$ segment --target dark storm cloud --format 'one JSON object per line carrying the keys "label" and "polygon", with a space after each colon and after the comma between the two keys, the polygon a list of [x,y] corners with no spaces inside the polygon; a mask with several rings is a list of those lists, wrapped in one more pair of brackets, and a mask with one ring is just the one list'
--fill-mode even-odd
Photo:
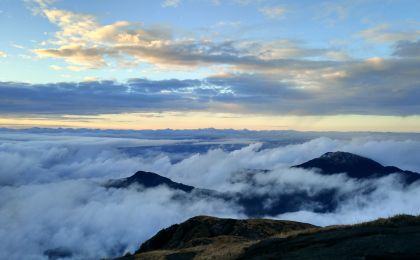
{"label": "dark storm cloud", "polygon": [[[174,109],[178,110],[193,109],[202,109],[202,105],[194,101],[194,97],[171,91],[174,89],[178,89],[191,86],[192,81],[184,81],[176,80],[162,81],[132,80],[125,84],[121,84],[111,81],[91,82],[44,84],[31,84],[7,82],[0,83],[0,110],[3,114],[10,113],[58,114],[86,114],[117,113],[124,112]],[[163,90],[167,90],[170,92],[162,93]]]}
{"label": "dark storm cloud", "polygon": [[420,105],[417,98],[420,93],[420,78],[419,76],[420,60],[410,59],[394,59],[386,60],[381,59],[377,60],[372,60],[350,66],[346,70],[346,76],[337,80],[331,89],[332,93],[327,93],[335,98],[326,98],[328,102],[337,112],[344,113],[376,114],[407,115],[420,114]]}
{"label": "dark storm cloud", "polygon": [[402,41],[397,43],[395,48],[394,55],[402,57],[420,57],[420,40],[416,40],[418,41]]}
{"label": "dark storm cloud", "polygon": [[413,58],[397,58],[391,59],[373,58],[367,60],[335,62],[335,67],[312,64],[318,69],[289,69],[285,74],[280,67],[273,66],[273,72],[227,74],[200,79],[182,80],[172,79],[164,80],[132,79],[124,83],[109,81],[43,84],[29,84],[14,82],[0,82],[0,114],[16,114],[23,113],[59,115],[68,114],[77,115],[134,112],[178,111],[201,111],[296,115],[372,114],[377,115],[419,115],[420,109],[418,98],[420,94],[420,60]]}
{"label": "dark storm cloud", "polygon": [[[263,101],[274,102],[276,98],[290,98],[295,99],[303,97],[303,93],[286,84],[278,84],[275,80],[249,75],[238,75],[229,78],[219,77],[214,77],[202,80],[176,80],[176,79],[156,81],[144,79],[132,79],[123,84],[110,81],[70,83],[40,84],[30,84],[11,82],[0,83],[0,109],[1,113],[66,114],[90,114],[113,113],[140,111],[173,110],[179,111],[188,110],[206,110],[210,102],[214,101],[247,105],[249,103],[257,103]],[[261,92],[256,96],[255,91]]]}

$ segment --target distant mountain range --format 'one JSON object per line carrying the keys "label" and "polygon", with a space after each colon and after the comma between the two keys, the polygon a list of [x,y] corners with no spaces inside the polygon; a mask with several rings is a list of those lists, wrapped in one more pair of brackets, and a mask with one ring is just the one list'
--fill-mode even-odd
{"label": "distant mountain range", "polygon": [[[109,188],[126,188],[133,185],[137,185],[146,188],[152,188],[163,185],[175,190],[180,190],[191,196],[206,196],[214,198],[222,199],[228,202],[232,202],[242,207],[245,214],[250,217],[274,216],[284,213],[297,211],[301,209],[304,204],[307,207],[312,205],[314,212],[319,212],[323,213],[333,211],[338,206],[339,196],[353,196],[356,194],[338,194],[338,190],[334,189],[326,189],[314,194],[303,191],[298,191],[274,194],[268,193],[247,194],[235,192],[221,192],[202,189],[176,182],[155,173],[139,171],[132,176],[127,178],[115,180],[111,180],[104,185]],[[319,157],[298,165],[293,166],[291,168],[314,169],[319,173],[323,175],[331,175],[345,173],[351,178],[356,179],[370,179],[384,177],[393,174],[398,175],[404,184],[408,185],[420,179],[420,174],[414,172],[402,170],[393,166],[384,166],[373,160],[357,155],[350,153],[337,151],[339,152],[329,152]],[[247,174],[251,176],[258,173],[265,174],[268,170],[249,171],[249,170],[239,174]],[[372,190],[363,190],[364,194],[374,191]],[[266,206],[268,201],[270,206]]]}

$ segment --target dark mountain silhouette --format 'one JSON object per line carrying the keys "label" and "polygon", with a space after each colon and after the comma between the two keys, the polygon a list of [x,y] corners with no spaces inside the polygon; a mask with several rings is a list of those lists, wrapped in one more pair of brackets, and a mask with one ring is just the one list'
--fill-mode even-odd
{"label": "dark mountain silhouette", "polygon": [[262,240],[245,249],[243,253],[236,258],[239,259],[313,259],[314,255],[318,259],[420,259],[420,247],[418,247],[418,242],[420,238],[420,216],[399,215],[386,219],[379,219],[375,221],[368,222],[355,225],[333,226],[308,231],[304,231],[300,234],[287,237],[276,237]]}
{"label": "dark mountain silhouette", "polygon": [[378,220],[355,225],[333,226],[321,228],[309,224],[289,221],[258,219],[245,220],[225,219],[201,216],[192,218],[183,223],[174,225],[160,231],[153,237],[141,245],[140,249],[133,255],[128,254],[118,259],[212,259],[351,259],[420,259],[420,248],[417,243],[420,239],[420,217],[405,215],[400,215],[391,218]]}
{"label": "dark mountain silhouette", "polygon": [[279,233],[306,229],[316,227],[310,224],[301,223],[290,221],[284,221],[264,219],[249,219],[245,220],[229,219],[223,219],[206,216],[198,216],[188,220],[183,223],[174,225],[160,231],[153,237],[141,245],[140,249],[136,252],[144,252],[162,249],[174,249],[211,243],[211,238],[222,236],[232,236],[239,237],[251,240],[257,240],[275,235]]}
{"label": "dark mountain silhouette", "polygon": [[[300,211],[303,207],[310,208],[314,212],[324,213],[333,211],[339,206],[339,202],[348,197],[355,196],[357,192],[365,194],[375,191],[374,187],[369,190],[362,190],[350,193],[341,193],[335,188],[325,189],[316,193],[310,193],[304,190],[285,193],[277,193],[274,195],[269,192],[263,194],[259,193],[217,192],[217,191],[201,189],[175,182],[167,178],[154,173],[140,171],[132,176],[127,178],[109,181],[105,186],[109,188],[126,188],[132,185],[140,185],[146,188],[151,188],[164,185],[172,189],[184,191],[185,195],[177,195],[176,199],[184,199],[187,195],[220,199],[241,206],[246,216],[256,218],[266,216],[275,216],[282,213]],[[293,167],[297,168],[312,169],[318,169],[320,174],[328,175],[342,173],[346,173],[350,178],[365,179],[370,179],[378,177],[383,177],[390,174],[398,174],[407,185],[420,179],[420,174],[413,172],[402,170],[396,167],[390,166],[386,167],[370,159],[350,153],[342,152],[329,152],[317,158]],[[255,170],[254,172],[249,169],[241,173],[240,178],[250,181],[252,187],[252,179],[254,174],[267,174],[268,170]]]}
{"label": "dark mountain silhouette", "polygon": [[320,169],[319,173],[327,175],[342,173],[346,173],[349,177],[358,179],[382,177],[391,174],[395,173],[401,176],[407,183],[411,183],[420,179],[420,174],[414,172],[402,170],[394,166],[384,166],[373,160],[361,156],[346,152],[336,151],[338,152],[328,152],[318,158],[313,159],[302,164],[294,166],[292,167],[299,168],[310,169],[315,168]]}
{"label": "dark mountain silhouette", "polygon": [[110,180],[105,186],[109,188],[126,188],[132,185],[140,185],[146,188],[151,188],[156,187],[161,185],[165,185],[172,189],[181,190],[187,192],[191,192],[194,188],[193,186],[185,185],[180,183],[174,182],[168,178],[162,176],[155,173],[150,172],[138,171],[133,175],[127,178],[120,179],[114,180]]}

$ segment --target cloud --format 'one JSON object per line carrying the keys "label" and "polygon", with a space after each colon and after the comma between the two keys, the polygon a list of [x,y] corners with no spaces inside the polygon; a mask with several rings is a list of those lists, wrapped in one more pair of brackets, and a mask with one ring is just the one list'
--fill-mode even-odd
{"label": "cloud", "polygon": [[[281,171],[288,172],[287,168],[292,165],[296,165],[320,156],[326,152],[331,151],[343,151],[350,152],[371,158],[385,165],[393,165],[405,169],[416,171],[420,171],[420,165],[416,164],[416,159],[414,151],[420,149],[420,143],[416,141],[405,140],[403,141],[381,140],[377,141],[371,138],[363,139],[356,139],[349,141],[326,138],[317,138],[302,144],[292,145],[271,149],[260,150],[262,144],[254,144],[240,150],[232,152],[225,152],[221,150],[215,150],[203,155],[195,155],[176,164],[166,171],[168,177],[187,184],[212,189],[223,189],[222,183],[230,185],[228,182],[230,175],[244,169],[259,169],[278,170],[272,173],[274,177],[279,175]],[[290,171],[290,177],[298,174],[303,177],[307,175],[294,171]],[[384,150],[395,151],[391,153],[380,153]],[[153,167],[148,170],[159,170]],[[190,168],[197,169],[194,171],[189,171]]]}
{"label": "cloud", "polygon": [[21,45],[17,44],[12,44],[13,47],[19,49],[25,49],[25,47]]}
{"label": "cloud", "polygon": [[328,51],[326,55],[330,58],[337,61],[344,61],[349,60],[352,58],[347,53],[339,51]]}
{"label": "cloud", "polygon": [[[138,111],[175,110],[179,111],[186,110],[197,110],[202,109],[204,104],[201,103],[189,89],[197,84],[201,84],[200,81],[188,80],[165,80],[156,82],[152,81],[139,79],[130,81],[125,84],[121,84],[111,81],[94,81],[75,83],[42,84],[4,83],[0,83],[0,91],[2,94],[2,105],[0,105],[0,110],[4,113],[28,113],[52,115],[77,114],[95,114],[118,113],[132,111]],[[22,95],[26,96],[26,101],[22,101]],[[6,98],[10,98],[8,102]]]}
{"label": "cloud", "polygon": [[161,45],[164,40],[168,37],[168,30],[163,27],[156,27],[149,30],[141,28],[141,26],[124,21],[118,21],[112,24],[101,26],[97,21],[96,17],[86,14],[81,14],[69,11],[57,9],[50,9],[46,7],[42,9],[42,14],[51,22],[57,25],[61,30],[55,33],[55,39],[48,41],[47,44],[58,46],[57,48],[49,48],[35,49],[32,51],[40,57],[49,58],[59,58],[63,59],[69,63],[90,68],[100,68],[108,65],[104,57],[121,58],[122,54],[130,54],[130,52],[124,53],[124,49],[135,46],[141,49],[146,49],[155,45]]}
{"label": "cloud", "polygon": [[392,43],[400,41],[415,40],[420,36],[420,30],[412,31],[397,30],[393,30],[390,25],[386,24],[380,24],[376,26],[362,31],[358,33],[359,36],[365,39],[370,42],[377,43]]}
{"label": "cloud", "polygon": [[416,73],[420,63],[418,59],[404,59],[400,58],[386,59],[376,57],[360,61],[334,62],[335,67],[315,62],[302,73],[300,66],[288,67],[286,73],[279,67],[275,67],[272,72],[267,71],[253,74],[243,73],[217,75],[202,79],[176,80],[177,79],[163,80],[132,79],[124,83],[109,81],[94,81],[74,83],[69,82],[45,84],[28,84],[16,82],[0,82],[1,105],[0,114],[14,114],[75,115],[162,111],[201,111],[212,112],[243,113],[295,115],[326,115],[347,114],[370,115],[392,115],[399,116],[418,115],[420,108],[416,98],[419,94],[419,79]]}
{"label": "cloud", "polygon": [[89,77],[85,77],[84,80],[84,81],[89,82],[93,82],[98,81],[98,78],[93,76],[87,76]]}
{"label": "cloud", "polygon": [[103,56],[105,54],[113,54],[112,52],[108,52],[106,50],[102,50],[95,48],[86,49],[79,45],[69,46],[62,47],[58,49],[35,49],[34,51],[37,55],[41,57],[58,58],[63,58],[67,61],[73,64],[84,66],[87,68],[98,68],[103,67],[107,65]]}
{"label": "cloud", "polygon": [[416,58],[420,57],[420,40],[416,40],[418,41],[401,41],[396,44],[395,50],[393,54],[396,56],[408,58]]}
{"label": "cloud", "polygon": [[[208,37],[205,39],[192,36],[184,37],[171,28],[163,26],[153,26],[147,27],[143,24],[124,21],[117,21],[112,24],[101,25],[95,16],[57,9],[53,9],[46,6],[41,8],[43,16],[59,27],[53,38],[45,42],[42,47],[31,50],[41,58],[53,58],[62,59],[71,64],[93,69],[110,66],[109,60],[115,60],[122,64],[127,61],[141,63],[147,63],[159,68],[170,67],[179,67],[231,65],[243,70],[255,67],[265,68],[272,67],[299,66],[306,67],[304,62],[297,61],[292,59],[319,56],[325,56],[326,50],[306,48],[300,44],[280,39],[268,42],[237,40],[215,41]],[[272,16],[278,15],[285,10],[281,7],[265,8],[264,12]]]}
{"label": "cloud", "polygon": [[[72,259],[94,259],[119,256],[129,251],[134,252],[138,247],[140,243],[153,235],[161,228],[176,222],[180,222],[198,214],[207,214],[220,215],[228,217],[239,216],[235,211],[235,206],[227,204],[223,201],[198,199],[189,201],[177,201],[172,197],[180,195],[163,187],[144,191],[106,189],[93,182],[84,180],[74,180],[70,181],[62,181],[48,184],[28,185],[17,187],[3,187],[0,191],[1,196],[0,221],[3,227],[0,236],[4,239],[7,233],[9,238],[2,243],[0,256],[5,259],[44,259],[43,252],[49,249],[64,248],[72,252]],[[185,202],[190,206],[185,209]],[[21,249],[25,244],[25,250]]]}
{"label": "cloud", "polygon": [[165,0],[162,4],[163,7],[176,7],[180,4],[180,0]]}
{"label": "cloud", "polygon": [[56,65],[50,65],[50,68],[54,70],[58,70],[56,71],[61,70],[64,69],[60,66]]}
{"label": "cloud", "polygon": [[54,0],[29,0],[27,1],[32,1],[36,3],[42,7],[46,7],[56,1]]}
{"label": "cloud", "polygon": [[[231,152],[215,149],[202,154],[188,155],[178,162],[172,164],[166,155],[128,154],[122,148],[143,146],[147,147],[182,143],[187,140],[152,140],[132,138],[131,136],[144,136],[140,133],[127,131],[113,131],[36,129],[24,131],[7,131],[3,129],[0,134],[0,157],[4,159],[0,167],[0,238],[3,242],[0,246],[0,257],[6,259],[43,258],[43,252],[49,249],[62,248],[72,251],[73,259],[100,258],[117,256],[137,249],[140,243],[162,228],[200,214],[241,218],[246,217],[240,206],[217,199],[190,196],[161,187],[153,189],[105,189],[100,185],[104,180],[128,176],[139,170],[150,170],[187,184],[224,191],[260,194],[267,194],[272,202],[278,195],[299,191],[316,194],[325,189],[339,189],[339,207],[335,211],[323,214],[314,212],[310,205],[302,206],[299,211],[276,216],[276,218],[297,220],[324,225],[358,222],[399,213],[418,214],[420,189],[418,185],[403,187],[394,176],[372,181],[357,181],[349,179],[343,174],[334,176],[322,176],[313,171],[287,168],[318,156],[325,152],[339,150],[353,152],[376,160],[386,165],[395,165],[404,169],[420,171],[417,155],[420,151],[420,141],[410,140],[411,136],[400,136],[400,141],[372,138],[368,136],[352,140],[319,138],[303,143],[263,149],[259,142]],[[354,196],[345,196],[366,189],[375,190],[369,194]],[[255,175],[247,175],[250,169],[269,169],[266,173],[257,171]],[[192,146],[209,141],[208,137],[204,140],[187,141]],[[157,131],[155,139],[166,138],[162,131]],[[247,132],[247,137],[256,138],[260,135],[256,131],[252,136]],[[299,133],[289,133],[290,140]],[[226,136],[216,132],[209,136]],[[191,136],[196,131],[190,131],[186,137]],[[182,135],[183,131],[175,131]]]}
{"label": "cloud", "polygon": [[5,52],[1,51],[0,52],[0,58],[6,58],[7,56],[7,54]]}
{"label": "cloud", "polygon": [[404,187],[395,179],[391,177],[380,180],[375,184],[376,190],[368,196],[357,196],[341,202],[340,206],[336,211],[329,213],[318,213],[306,210],[278,215],[277,218],[305,222],[309,222],[320,225],[324,225],[351,223],[359,223],[376,219],[382,217],[390,217],[401,213],[418,215],[420,213],[417,209],[420,205],[418,201],[411,199],[420,195],[420,188],[419,184],[408,187]]}
{"label": "cloud", "polygon": [[284,17],[284,15],[287,11],[287,9],[285,7],[281,6],[267,6],[269,7],[260,8],[259,10],[262,14],[271,19],[279,19]]}
{"label": "cloud", "polygon": [[[215,42],[210,40],[173,38],[169,29],[165,28],[156,28],[150,29],[140,28],[126,22],[118,22],[110,25],[102,26],[97,25],[89,29],[75,29],[80,22],[76,22],[71,28],[65,28],[56,34],[58,39],[52,42],[60,47],[36,49],[32,51],[39,56],[46,58],[56,58],[63,59],[69,63],[94,69],[109,66],[105,59],[110,58],[125,62],[125,57],[130,57],[130,61],[134,61],[151,64],[159,68],[172,67],[189,67],[225,65],[235,66],[240,70],[267,69],[267,68],[292,66],[305,68],[310,66],[313,61],[304,62],[292,59],[308,57],[321,56],[326,52],[320,49],[308,49],[284,40],[265,43],[260,42],[232,41]],[[83,21],[81,27],[87,26]],[[78,35],[72,35],[73,30]]]}
{"label": "cloud", "polygon": [[[6,160],[0,167],[0,185],[4,185],[53,182],[59,180],[86,178],[116,178],[130,174],[142,167],[142,161],[131,158],[121,153],[118,148],[130,145],[143,146],[166,143],[171,143],[171,141],[162,142],[158,141],[145,141],[133,139],[106,138],[102,138],[79,136],[74,137],[63,135],[52,138],[47,136],[26,134],[27,135],[3,135],[3,139],[0,145],[0,157]],[[9,142],[10,139],[18,141],[17,143]]]}
{"label": "cloud", "polygon": [[42,14],[44,9],[48,8],[51,4],[55,2],[55,0],[25,0],[22,2],[24,2],[28,9],[30,9],[34,15]]}

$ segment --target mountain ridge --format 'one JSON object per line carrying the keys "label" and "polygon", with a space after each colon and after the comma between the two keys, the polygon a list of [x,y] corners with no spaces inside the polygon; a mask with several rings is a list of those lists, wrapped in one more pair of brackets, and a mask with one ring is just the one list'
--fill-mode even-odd
{"label": "mountain ridge", "polygon": [[[170,179],[151,172],[138,171],[133,175],[127,178],[112,180],[108,181],[104,186],[108,188],[115,188],[119,189],[134,186],[146,188],[153,188],[159,186],[165,186],[171,189],[181,191],[176,193],[176,199],[187,199],[193,197],[217,199],[238,205],[246,216],[253,218],[268,217],[290,212],[299,211],[303,207],[310,207],[315,212],[320,213],[333,212],[339,205],[339,201],[344,197],[350,197],[362,194],[366,195],[376,190],[370,186],[363,190],[355,190],[345,194],[339,192],[337,188],[327,188],[320,190],[315,193],[311,193],[304,189],[283,193],[277,193],[273,195],[270,193],[259,193],[220,191],[202,189],[176,182]],[[342,152],[329,152],[317,158],[308,161],[302,164],[293,166],[290,168],[314,169],[318,169],[317,172],[323,175],[328,175],[339,174],[347,171],[350,172],[349,177],[359,179],[370,179],[382,177],[392,174],[397,174],[404,185],[408,185],[420,179],[420,174],[408,171],[404,171],[396,167],[390,166],[384,166],[370,159],[354,154]],[[240,174],[250,179],[249,185],[252,187],[252,177],[254,173],[246,171]],[[268,170],[257,170],[261,174],[267,174]],[[362,167],[366,167],[367,171],[360,171]]]}
{"label": "mountain ridge", "polygon": [[[141,245],[140,249],[133,254],[129,253],[122,257],[115,259],[122,260],[183,259],[181,260],[200,259],[313,259],[315,255],[318,259],[418,259],[420,255],[420,248],[418,244],[420,237],[420,216],[398,215],[393,217],[366,222],[354,225],[346,225],[319,227],[304,223],[288,221],[263,219],[257,220],[241,220],[227,219],[204,216],[195,217],[181,223],[162,230]],[[227,222],[236,223],[240,222],[247,223],[254,221],[260,221],[261,226],[270,230],[270,223],[278,223],[281,228],[258,238],[250,238],[246,236],[254,230],[250,229],[244,235],[231,232],[220,232],[214,235],[205,232],[213,227],[223,228]],[[167,230],[165,241],[172,240],[177,241],[170,246],[164,243],[155,243],[155,248],[148,247],[153,240],[158,241],[162,235]],[[183,240],[190,231],[187,243]],[[184,236],[178,235],[180,230]],[[291,224],[296,226],[290,229]],[[198,228],[199,232],[193,231]]]}

